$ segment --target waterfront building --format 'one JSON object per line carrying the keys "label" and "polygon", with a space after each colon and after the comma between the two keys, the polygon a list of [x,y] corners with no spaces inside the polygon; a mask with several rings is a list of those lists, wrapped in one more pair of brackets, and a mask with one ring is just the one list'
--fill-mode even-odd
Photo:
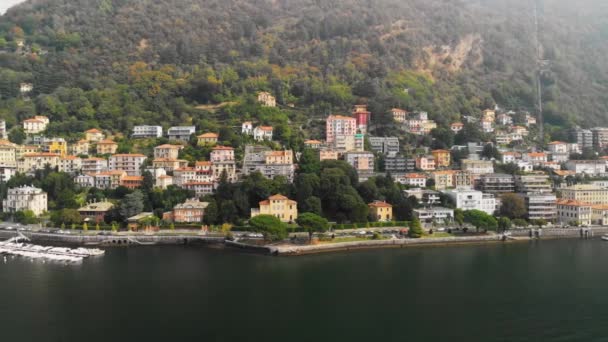
{"label": "waterfront building", "polygon": [[174,126],[176,127],[171,127],[167,132],[168,138],[171,140],[181,141],[186,143],[189,142],[190,138],[196,131],[196,127],[194,126]]}
{"label": "waterfront building", "polygon": [[572,186],[558,189],[562,199],[567,200],[571,200],[588,203],[595,205],[599,205],[608,204],[608,188],[605,188],[594,185],[586,184],[581,184]]}
{"label": "waterfront building", "polygon": [[599,225],[604,226],[608,225],[608,205],[604,204],[605,205],[593,205],[592,208],[592,224],[595,225]]}
{"label": "waterfront building", "polygon": [[174,222],[179,223],[202,223],[204,218],[205,211],[209,204],[208,202],[202,202],[198,199],[190,199],[183,203],[177,205],[173,208],[172,217]]}
{"label": "waterfront building", "polygon": [[374,201],[373,203],[369,203],[368,205],[370,212],[371,217],[375,218],[379,222],[389,222],[393,220],[393,206],[385,201]]}
{"label": "waterfront building", "polygon": [[259,202],[259,209],[253,208],[251,210],[251,218],[255,217],[259,215],[271,215],[276,217],[283,222],[293,222],[297,219],[298,215],[297,202],[289,199],[282,195],[278,194],[278,195],[271,196],[266,200]]}
{"label": "waterfront building", "polygon": [[562,224],[581,225],[590,225],[592,220],[592,205],[587,203],[577,201],[569,200],[557,200],[557,216],[558,222]]}
{"label": "waterfront building", "polygon": [[78,209],[78,211],[82,219],[86,222],[103,223],[106,215],[114,208],[114,204],[110,202],[92,202],[94,203],[89,203],[85,206]]}
{"label": "waterfront building", "polygon": [[47,211],[47,205],[48,201],[46,192],[38,188],[30,186],[22,186],[20,187],[8,189],[7,197],[3,202],[3,213],[15,213],[20,211],[31,210],[37,217]]}
{"label": "waterfront building", "polygon": [[132,138],[161,138],[163,135],[163,128],[160,126],[138,125],[140,126],[134,126],[132,136]]}
{"label": "waterfront building", "polygon": [[496,197],[492,194],[485,194],[480,191],[462,189],[446,190],[443,193],[452,199],[458,209],[462,209],[463,211],[472,210],[478,210],[483,211],[490,215],[494,215],[497,207],[497,202]]}
{"label": "waterfront building", "polygon": [[430,223],[431,222],[436,221],[452,222],[454,217],[454,210],[449,208],[439,207],[433,207],[429,208],[414,209],[414,216],[422,222]]}
{"label": "waterfront building", "polygon": [[527,210],[527,218],[530,220],[536,220],[543,219],[549,222],[554,222],[557,218],[557,199],[554,194],[546,193],[542,193],[540,194],[530,194],[524,195],[525,202]]}

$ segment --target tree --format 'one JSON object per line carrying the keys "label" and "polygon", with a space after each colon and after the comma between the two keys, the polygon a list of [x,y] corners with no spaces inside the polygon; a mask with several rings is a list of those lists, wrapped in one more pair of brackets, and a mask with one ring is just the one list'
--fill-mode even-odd
{"label": "tree", "polygon": [[88,223],[86,222],[84,222],[82,226],[82,230],[85,232],[88,231]]}
{"label": "tree", "polygon": [[501,202],[502,204],[499,212],[501,216],[506,217],[510,219],[524,218],[527,212],[525,203],[524,199],[520,196],[516,194],[512,193],[508,193],[501,196]]}
{"label": "tree", "polygon": [[249,223],[253,229],[257,232],[262,233],[267,241],[280,241],[285,239],[288,235],[286,225],[282,222],[276,217],[271,215],[258,215],[250,220]]}
{"label": "tree", "polygon": [[481,227],[487,230],[496,230],[498,226],[498,222],[497,222],[496,218],[482,211],[478,210],[470,210],[464,212],[465,222],[469,223],[475,227],[478,232]]}
{"label": "tree", "polygon": [[421,238],[423,234],[424,233],[420,222],[418,218],[414,218],[414,219],[410,221],[409,226],[408,236],[411,238]]}
{"label": "tree", "polygon": [[512,221],[513,225],[517,226],[518,227],[522,227],[524,228],[528,226],[528,222],[524,219],[518,219],[520,218],[516,219],[515,219]]}
{"label": "tree", "polygon": [[509,218],[505,217],[500,217],[498,221],[498,226],[500,230],[501,231],[503,232],[509,230],[511,227],[511,221]]}
{"label": "tree", "polygon": [[71,223],[80,224],[82,221],[82,219],[79,212],[74,209],[63,209],[61,210],[52,212],[50,219],[52,223],[56,226],[63,224],[73,224]]}
{"label": "tree", "polygon": [[544,219],[535,219],[537,220],[533,220],[532,223],[540,228],[544,228],[542,227],[548,224],[548,221]]}
{"label": "tree", "polygon": [[39,222],[35,214],[32,210],[25,210],[23,211],[17,211],[14,216],[14,220],[22,224],[34,224]]}
{"label": "tree", "polygon": [[132,193],[125,196],[121,203],[119,208],[119,212],[123,219],[129,218],[141,213],[144,209],[144,196],[142,192],[137,190]]}
{"label": "tree", "polygon": [[311,213],[303,213],[295,220],[304,230],[308,232],[309,236],[309,240],[312,240],[313,233],[318,232],[326,232],[329,226],[327,219],[315,214]]}
{"label": "tree", "polygon": [[464,222],[464,211],[461,209],[455,209],[454,212],[454,221],[461,227],[463,226]]}

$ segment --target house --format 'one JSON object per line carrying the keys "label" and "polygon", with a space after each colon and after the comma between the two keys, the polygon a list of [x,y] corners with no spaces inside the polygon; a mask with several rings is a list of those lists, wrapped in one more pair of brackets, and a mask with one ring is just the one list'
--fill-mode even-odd
{"label": "house", "polygon": [[482,112],[482,114],[481,119],[484,120],[494,123],[496,120],[496,114],[495,110],[487,109]]}
{"label": "house", "polygon": [[433,179],[435,183],[435,189],[440,190],[441,190],[454,187],[454,175],[455,171],[451,170],[448,170],[444,171],[436,171],[431,173]]}
{"label": "house", "polygon": [[46,138],[42,140],[42,152],[47,153],[54,153],[63,156],[67,155],[68,151],[68,146],[66,141],[62,138],[54,138],[48,139]]}
{"label": "house", "polygon": [[113,171],[106,171],[99,173],[95,174],[91,174],[95,179],[95,187],[101,189],[115,189],[122,185],[123,178],[127,176],[126,172],[119,170]]}
{"label": "house", "polygon": [[0,140],[0,166],[11,166],[15,167],[17,164],[17,145],[14,144],[7,140]]}
{"label": "house", "polygon": [[[34,88],[34,85],[31,83],[22,82],[24,83],[20,83],[20,93],[23,95],[25,95],[32,92]],[[21,40],[17,39],[17,46],[21,47],[21,49],[24,45],[24,44],[23,40]]]}
{"label": "house", "polygon": [[450,125],[450,129],[456,134],[461,131],[464,127],[464,124],[460,122],[455,122]]}
{"label": "house", "polygon": [[502,113],[497,116],[496,120],[499,125],[507,126],[508,125],[512,125],[513,123],[513,119],[510,115],[503,113]]}
{"label": "house", "polygon": [[82,172],[86,174],[94,174],[103,172],[108,170],[108,163],[106,159],[100,158],[88,158],[82,160]]}
{"label": "house", "polygon": [[126,175],[121,178],[120,182],[120,186],[127,187],[125,188],[134,189],[141,188],[143,185],[144,177],[142,176],[132,176]]}
{"label": "house", "polygon": [[432,156],[420,156],[416,158],[416,168],[423,171],[431,171],[436,169],[436,161],[434,157]]}
{"label": "house", "polygon": [[177,159],[178,159],[179,155],[179,151],[183,149],[183,146],[179,145],[175,145],[165,144],[164,145],[160,145],[155,147],[154,150],[154,158]]}
{"label": "house", "polygon": [[13,177],[17,174],[17,170],[16,166],[0,166],[0,181],[1,183],[5,183],[7,182]]}
{"label": "house", "polygon": [[397,154],[400,150],[400,143],[398,137],[369,137],[368,140],[371,146],[371,150],[378,153],[389,154]]}
{"label": "house", "polygon": [[200,182],[192,181],[194,182],[189,182],[182,185],[182,188],[193,191],[197,197],[208,195],[213,193],[214,189],[215,186],[213,182]]}
{"label": "house", "polygon": [[276,107],[276,98],[273,96],[268,92],[259,92],[257,97],[257,101],[260,102],[263,106],[268,107]]}
{"label": "house", "polygon": [[96,151],[98,155],[113,154],[115,154],[118,148],[118,144],[112,140],[107,139],[105,140],[99,141],[96,146]]}
{"label": "house", "polygon": [[126,172],[130,176],[140,176],[142,166],[148,157],[142,154],[116,154],[109,157],[109,170],[122,170]]}
{"label": "house", "polygon": [[37,217],[47,211],[47,203],[48,205],[47,193],[38,188],[29,186],[23,186],[9,189],[8,188],[7,197],[3,202],[3,213],[15,213],[20,211],[31,210]]}
{"label": "house", "polygon": [[289,181],[293,181],[295,170],[295,165],[293,162],[293,151],[289,150],[275,151],[270,150],[270,148],[263,146],[249,145],[245,147],[245,154],[243,162],[243,167],[242,171],[245,176],[255,172],[260,172],[265,178],[273,179],[278,176],[285,176]]}
{"label": "house", "polygon": [[547,154],[543,152],[529,152],[531,153],[527,153],[523,154],[523,160],[528,162],[534,165],[539,165],[543,163],[546,163],[548,160]]}
{"label": "house", "polygon": [[472,190],[457,189],[445,191],[443,193],[452,199],[458,209],[462,209],[463,211],[472,210],[478,210],[483,211],[490,215],[494,215],[497,206],[497,202],[495,196],[491,194],[485,194],[480,191]]}
{"label": "house", "polygon": [[259,202],[259,209],[253,208],[251,210],[251,218],[255,217],[259,215],[271,215],[276,217],[283,222],[293,222],[297,219],[298,215],[297,202],[289,199],[282,195],[278,194],[276,195],[270,196],[267,200]]}
{"label": "house", "polygon": [[163,135],[163,128],[160,126],[156,126],[140,125],[138,126],[134,126],[132,136],[132,138],[161,138]]}
{"label": "house", "polygon": [[188,161],[179,159],[163,158],[155,158],[152,163],[152,166],[157,169],[163,169],[168,172],[173,172],[173,170],[181,168],[187,167],[188,163]]}
{"label": "house", "polygon": [[76,174],[80,172],[82,168],[82,159],[75,156],[68,155],[68,156],[61,157],[61,158],[59,162],[59,171],[72,174]]}
{"label": "house", "polygon": [[391,111],[391,116],[392,114],[393,120],[397,123],[405,123],[407,119],[407,111],[402,109],[397,108],[393,108]]}
{"label": "house", "polygon": [[8,140],[8,132],[6,128],[6,121],[4,120],[0,120],[0,139]]}
{"label": "house", "polygon": [[223,174],[225,174],[227,178],[228,182],[235,182],[237,178],[236,173],[236,163],[235,159],[234,150],[232,147],[222,146],[215,146],[210,154],[210,158],[212,173],[216,181],[220,180]]}
{"label": "house", "polygon": [[321,149],[323,150],[319,150],[319,159],[320,161],[327,160],[338,160],[339,155],[338,151],[330,149]]}
{"label": "house", "polygon": [[326,121],[326,139],[327,143],[331,144],[335,141],[337,136],[354,136],[357,132],[357,123],[356,118],[339,115],[330,115]]}
{"label": "house", "polygon": [[448,150],[438,149],[440,150],[434,150],[431,152],[435,160],[435,166],[439,168],[446,168],[450,166],[451,164],[451,152]]}
{"label": "house", "polygon": [[32,118],[23,121],[23,129],[26,134],[37,134],[45,131],[47,127],[50,122],[46,116],[36,116]]}
{"label": "house", "polygon": [[526,126],[536,125],[537,123],[537,119],[533,116],[527,113],[526,112],[525,119]]}
{"label": "house", "polygon": [[584,174],[594,176],[600,176],[606,174],[606,161],[602,160],[570,160],[566,162],[566,168],[579,174]]}
{"label": "house", "polygon": [[364,181],[373,175],[375,164],[375,158],[373,153],[369,152],[353,152],[346,152],[343,159],[350,165],[354,167],[357,172],[360,181]]}
{"label": "house", "polygon": [[568,143],[559,141],[553,141],[548,144],[548,148],[549,152],[554,153],[569,153],[568,148]]}
{"label": "house", "polygon": [[502,155],[502,163],[505,164],[511,163],[515,163],[516,161],[521,159],[521,153],[517,152],[513,152],[509,151],[510,152],[504,152]]}
{"label": "house", "polygon": [[169,129],[167,133],[170,140],[175,140],[185,142],[189,142],[190,138],[194,133],[195,135],[196,127],[194,126],[177,126],[169,128]]}
{"label": "house", "polygon": [[514,126],[511,128],[511,132],[514,133],[518,134],[522,136],[526,136],[530,133],[529,132],[526,127],[518,126]]}
{"label": "house", "polygon": [[414,216],[420,220],[421,222],[425,222],[429,223],[434,221],[436,222],[441,220],[451,222],[454,217],[454,210],[452,209],[441,207],[433,207],[429,208],[419,209],[414,209]]}
{"label": "house", "polygon": [[242,125],[241,133],[247,135],[253,135],[253,125],[251,121],[245,121],[247,122],[243,122]]}
{"label": "house", "polygon": [[167,189],[169,186],[173,185],[173,177],[165,174],[166,175],[161,175],[157,177],[156,178],[155,187],[156,187],[163,190]]}
{"label": "house", "polygon": [[207,202],[202,202],[197,199],[192,199],[177,205],[173,209],[173,221],[177,223],[202,223],[204,218],[205,209],[208,207],[209,203]]}
{"label": "house", "polygon": [[461,162],[461,169],[464,171],[469,171],[473,174],[489,174],[494,173],[494,167],[492,161],[481,160],[463,159]]}
{"label": "house", "polygon": [[253,131],[254,140],[259,141],[264,141],[264,140],[268,141],[272,141],[273,137],[273,127],[271,126],[257,126]]}
{"label": "house", "polygon": [[426,187],[427,180],[427,176],[417,173],[408,173],[404,175],[396,177],[396,181],[402,184],[407,185],[414,187],[419,187],[423,188]]}
{"label": "house", "polygon": [[151,212],[143,212],[135,216],[127,218],[127,224],[128,230],[133,231],[137,231],[143,228],[143,229],[147,231],[152,230],[158,230],[158,227],[155,226],[153,222],[158,220],[155,215]]}
{"label": "house", "polygon": [[204,133],[204,134],[197,136],[197,142],[199,146],[212,146],[217,144],[219,136],[217,133]]}
{"label": "house", "polygon": [[600,225],[604,226],[608,225],[608,205],[593,205],[592,208],[592,224],[596,225]]}
{"label": "house", "polygon": [[79,212],[82,219],[86,222],[103,223],[106,215],[114,208],[114,204],[110,202],[93,202],[95,203],[90,203],[85,206],[78,209],[78,213]]}
{"label": "house", "polygon": [[370,211],[370,215],[379,222],[389,222],[393,220],[393,206],[387,202],[381,201],[374,201],[373,203],[369,203],[368,206]]}
{"label": "house", "polygon": [[17,168],[19,173],[25,173],[37,170],[42,170],[46,167],[55,168],[59,166],[60,155],[53,153],[26,153],[21,159],[17,161]]}
{"label": "house", "polygon": [[90,145],[88,141],[89,140],[82,139],[73,144],[69,146],[69,152],[73,155],[88,155],[89,153]]}
{"label": "house", "polygon": [[367,134],[367,128],[371,119],[371,113],[367,109],[367,105],[355,105],[353,110],[352,115],[355,118],[358,132],[362,134]]}
{"label": "house", "polygon": [[313,149],[319,149],[323,143],[321,141],[317,140],[306,140],[304,143],[305,147]]}
{"label": "house", "polygon": [[581,202],[573,200],[561,200],[561,199],[557,201],[557,218],[558,222],[562,224],[583,225],[591,225],[592,221],[593,211],[593,205],[588,203]]}
{"label": "house", "polygon": [[330,146],[337,150],[347,152],[363,152],[365,145],[365,135],[358,133],[353,135],[336,135],[334,142]]}
{"label": "house", "polygon": [[105,136],[102,131],[99,130],[95,128],[85,131],[85,140],[89,141],[90,142],[97,142],[101,141],[105,139]]}

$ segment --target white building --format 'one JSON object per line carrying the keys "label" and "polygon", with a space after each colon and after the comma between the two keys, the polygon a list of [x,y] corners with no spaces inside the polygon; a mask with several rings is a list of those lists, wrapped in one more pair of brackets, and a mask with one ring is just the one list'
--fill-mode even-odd
{"label": "white building", "polygon": [[395,181],[402,184],[407,185],[414,187],[417,187],[422,188],[426,187],[427,178],[428,177],[423,174],[413,173],[406,173],[408,174],[400,175],[395,177]]}
{"label": "white building", "polygon": [[161,126],[157,126],[139,125],[141,126],[136,126],[133,128],[133,132],[132,137],[135,138],[161,138],[163,135],[163,130]]}
{"label": "white building", "polygon": [[494,167],[492,161],[481,160],[463,159],[461,162],[461,169],[464,171],[468,171],[473,174],[490,174],[494,173]]}
{"label": "white building", "polygon": [[46,116],[37,116],[23,121],[23,129],[26,134],[35,134],[43,132],[47,127],[50,122]]}
{"label": "white building", "polygon": [[586,203],[576,201],[572,200],[557,200],[557,217],[558,221],[562,224],[571,224],[590,225],[592,220],[592,209],[593,205]]}
{"label": "white building", "polygon": [[253,135],[255,140],[258,141],[264,141],[264,140],[268,141],[272,141],[273,137],[273,127],[271,126],[257,126],[253,131]]}
{"label": "white building", "polygon": [[176,140],[180,141],[187,142],[189,141],[191,136],[195,133],[197,127],[193,126],[175,126],[177,127],[173,127],[169,128],[168,132],[168,136],[170,140]]}
{"label": "white building", "polygon": [[454,216],[454,210],[452,209],[441,207],[430,207],[432,208],[414,209],[414,216],[418,218],[422,222],[427,222],[443,220],[452,221]]}
{"label": "white building", "polygon": [[584,174],[588,175],[597,176],[602,175],[606,173],[606,161],[602,160],[570,160],[566,162],[566,166],[567,170],[573,171],[578,174]]}
{"label": "white building", "polygon": [[241,133],[247,135],[252,135],[253,133],[253,124],[251,121],[247,121],[242,123]]}
{"label": "white building", "polygon": [[3,202],[3,212],[8,213],[14,213],[19,211],[32,210],[37,217],[47,211],[47,194],[41,189],[29,186],[20,187],[9,189],[7,198]]}
{"label": "white building", "polygon": [[117,154],[113,155],[109,158],[109,170],[122,170],[126,172],[130,176],[141,176],[141,168],[147,158],[144,154]]}
{"label": "white building", "polygon": [[472,190],[463,190],[458,189],[454,190],[444,191],[443,193],[450,197],[455,203],[457,208],[464,210],[478,210],[483,211],[490,215],[493,215],[496,209],[496,198],[491,194],[485,194],[480,191]]}
{"label": "white building", "polygon": [[17,171],[17,170],[16,166],[0,166],[0,182],[4,183],[9,181],[12,177],[16,175]]}
{"label": "white building", "polygon": [[75,174],[80,172],[82,168],[82,159],[78,157],[74,156],[65,156],[60,159],[59,164],[59,171],[72,174]]}
{"label": "white building", "polygon": [[87,173],[94,173],[94,174],[103,172],[108,170],[108,164],[106,159],[100,158],[88,158],[82,160],[82,172],[86,174]]}

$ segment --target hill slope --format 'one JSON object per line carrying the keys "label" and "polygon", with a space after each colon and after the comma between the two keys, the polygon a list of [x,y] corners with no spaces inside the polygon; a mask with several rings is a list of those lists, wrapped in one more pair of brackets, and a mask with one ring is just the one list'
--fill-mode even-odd
{"label": "hill slope", "polygon": [[[367,101],[373,112],[380,116],[393,106],[425,110],[442,124],[497,103],[506,107],[534,110],[535,29],[532,0],[206,0],[30,0],[0,17],[0,45],[8,53],[0,54],[0,114],[11,122],[35,111],[49,113],[53,119],[63,121],[55,130],[68,131],[90,124],[123,131],[140,122],[174,124],[207,119],[235,121],[244,115],[256,117],[262,121],[280,121],[272,111],[261,113],[251,105],[250,94],[263,89],[273,91],[281,105],[294,104],[298,111],[286,110],[290,120],[298,121],[308,114],[320,115],[347,110],[354,102]],[[539,0],[539,24],[543,58],[549,60],[550,68],[543,75],[545,115],[547,122],[559,125],[578,123],[583,125],[608,124],[605,113],[608,105],[608,67],[605,63],[608,6],[599,0],[566,1],[562,0]],[[218,103],[240,99],[241,106],[230,106],[214,115],[194,109],[196,104]],[[36,99],[32,104],[18,100],[17,84],[23,81],[34,82]],[[27,45],[18,49],[15,43],[22,37]]]}

